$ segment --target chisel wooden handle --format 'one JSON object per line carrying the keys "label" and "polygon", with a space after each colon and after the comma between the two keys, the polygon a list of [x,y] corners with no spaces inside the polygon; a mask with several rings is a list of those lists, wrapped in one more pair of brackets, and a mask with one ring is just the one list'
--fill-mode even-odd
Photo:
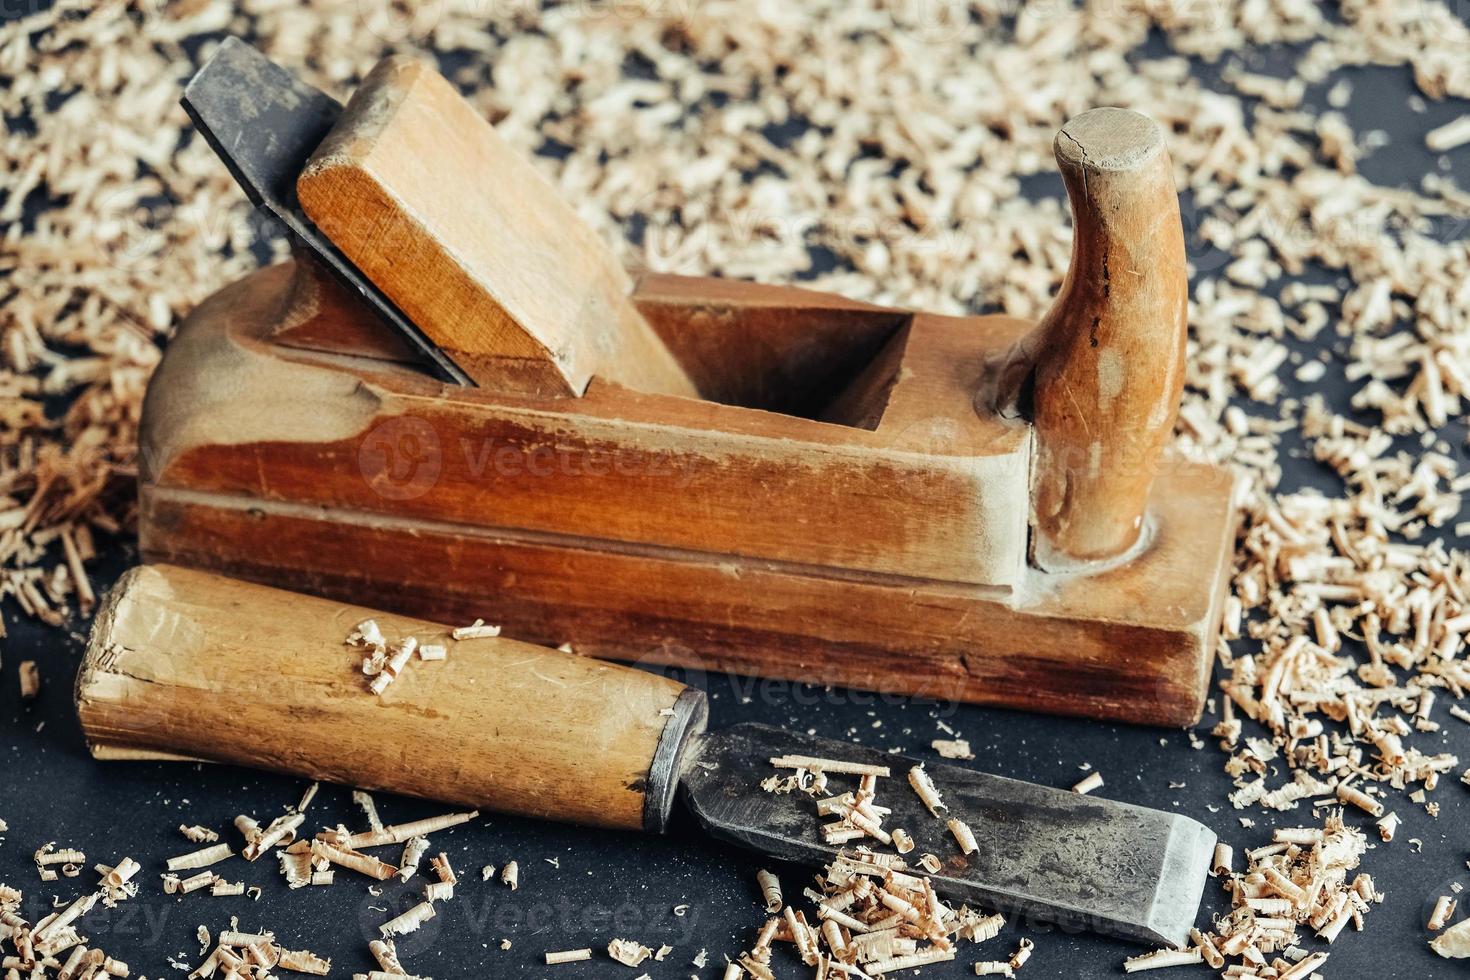
{"label": "chisel wooden handle", "polygon": [[[78,712],[91,750],[98,758],[184,758],[231,763],[510,813],[615,828],[663,830],[677,785],[679,756],[706,724],[704,693],[652,674],[504,638],[452,640],[447,627],[172,566],[150,565],[131,570],[117,583],[99,612],[77,683]],[[445,661],[411,662],[381,696],[372,694],[361,668],[364,652],[343,642],[353,626],[374,618],[389,641],[406,636],[449,647]]]}

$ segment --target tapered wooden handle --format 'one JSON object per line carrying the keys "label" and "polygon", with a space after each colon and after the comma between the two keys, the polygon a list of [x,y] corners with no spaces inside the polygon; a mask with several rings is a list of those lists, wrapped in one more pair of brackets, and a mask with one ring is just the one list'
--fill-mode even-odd
{"label": "tapered wooden handle", "polygon": [[1117,108],[1099,108],[1068,121],[1055,140],[1055,153],[1070,199],[1075,224],[1071,264],[1058,297],[1028,344],[1034,363],[1032,403],[1037,455],[1033,479],[1034,558],[1042,568],[1060,570],[1127,555],[1141,540],[1148,497],[1181,400],[1186,339],[1187,275],[1178,201],[1162,129],[1145,115]]}
{"label": "tapered wooden handle", "polygon": [[[616,828],[662,830],[669,815],[682,753],[705,726],[704,693],[650,673],[499,637],[454,641],[445,626],[171,566],[149,565],[130,570],[115,586],[98,615],[77,686],[78,711],[90,749],[99,758],[192,758],[244,765],[503,812]],[[449,647],[445,661],[411,661],[381,697],[370,692],[361,667],[364,652],[343,642],[356,623],[373,618],[390,641],[407,636]]]}

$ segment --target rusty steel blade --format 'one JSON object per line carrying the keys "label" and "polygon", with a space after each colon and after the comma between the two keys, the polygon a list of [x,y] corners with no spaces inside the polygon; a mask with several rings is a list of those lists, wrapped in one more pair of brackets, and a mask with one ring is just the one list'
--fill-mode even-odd
{"label": "rusty steel blade", "polygon": [[[1153,944],[1183,945],[1196,918],[1216,838],[1214,832],[1187,817],[1018,781],[950,765],[925,765],[948,809],[933,817],[907,783],[908,771],[918,761],[863,747],[758,725],[742,725],[708,734],[684,771],[682,789],[689,806],[706,830],[721,839],[792,862],[824,866],[838,850],[823,843],[812,798],[800,793],[774,794],[761,790],[759,781],[775,772],[768,759],[790,753],[891,767],[892,777],[880,781],[877,803],[892,809],[883,826],[905,828],[917,843],[911,858],[927,850],[942,858],[945,867],[931,878],[940,895],[987,909]],[[947,827],[948,816],[960,817],[973,829],[980,851],[965,858]],[[857,787],[857,777],[830,775],[833,795]],[[875,850],[893,852],[874,840]]]}
{"label": "rusty steel blade", "polygon": [[343,111],[337,100],[301,81],[238,38],[226,38],[208,62],[192,77],[180,101],[197,129],[253,203],[271,215],[345,287],[357,296],[427,361],[427,366],[442,380],[469,385],[474,382],[329,241],[300,208],[295,191],[296,180],[307,161]]}

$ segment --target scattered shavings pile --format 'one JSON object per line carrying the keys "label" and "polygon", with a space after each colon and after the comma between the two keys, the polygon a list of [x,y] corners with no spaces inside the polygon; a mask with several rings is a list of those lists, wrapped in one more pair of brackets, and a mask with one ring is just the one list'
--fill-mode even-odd
{"label": "scattered shavings pile", "polygon": [[[130,973],[127,964],[110,956],[100,948],[86,946],[87,939],[79,932],[85,916],[100,902],[107,908],[115,908],[120,902],[136,897],[138,889],[133,879],[141,867],[127,856],[114,867],[99,866],[96,870],[100,877],[96,888],[55,909],[33,924],[21,915],[23,892],[0,883],[0,951],[9,943],[12,951],[3,958],[8,974],[19,975],[17,971],[24,969],[30,977],[44,980],[54,969],[57,980],[71,980],[83,977],[127,977]],[[43,847],[38,853],[38,870],[41,866],[39,856],[50,851]]]}
{"label": "scattered shavings pile", "polygon": [[[937,855],[923,854],[918,863],[924,874],[912,872],[901,855],[913,850],[914,842],[902,828],[884,829],[883,820],[892,811],[876,803],[878,779],[890,776],[888,767],[801,756],[780,756],[769,761],[778,768],[795,769],[793,776],[769,776],[760,786],[770,793],[800,792],[813,798],[818,816],[839,818],[821,826],[824,842],[836,845],[867,838],[894,847],[898,854],[877,853],[862,845],[840,851],[816,879],[821,891],[806,888],[803,893],[815,906],[816,926],[784,899],[779,878],[765,869],[756,874],[769,918],[760,930],[753,946],[727,966],[723,980],[738,980],[746,974],[758,980],[773,980],[772,943],[789,942],[817,980],[870,977],[955,960],[959,938],[978,944],[994,938],[1006,922],[1003,917],[950,906],[938,897],[928,876],[943,867]],[[1025,938],[1009,959],[977,962],[974,973],[1011,977],[1028,961],[1034,944]],[[909,772],[910,785],[936,818],[945,806],[921,765]],[[947,821],[960,849],[968,855],[976,849],[972,835],[960,819]],[[828,775],[857,776],[857,790],[828,796]]]}
{"label": "scattered shavings pile", "polygon": [[[1231,895],[1232,911],[1217,921],[1212,932],[1191,931],[1192,946],[1183,950],[1164,949],[1128,959],[1124,966],[1127,973],[1204,963],[1228,976],[1277,980],[1305,980],[1327,961],[1329,952],[1302,949],[1299,931],[1305,928],[1330,945],[1350,921],[1360,931],[1367,911],[1385,897],[1376,892],[1371,877],[1361,873],[1348,880],[1348,873],[1357,867],[1367,845],[1362,831],[1345,826],[1340,812],[1328,815],[1323,828],[1285,828],[1274,831],[1273,843],[1246,853],[1247,867],[1242,873],[1233,869],[1233,850],[1223,843],[1217,846],[1212,869]],[[1227,959],[1236,959],[1240,962],[1226,969]]]}
{"label": "scattered shavings pile", "polygon": [[[197,825],[180,825],[179,832],[186,840],[208,846],[166,860],[162,881],[163,894],[181,896],[208,889],[210,895],[262,897],[262,888],[231,881],[211,868],[239,856],[251,863],[274,852],[289,888],[334,884],[334,867],[355,871],[378,883],[396,876],[406,882],[417,872],[421,858],[429,848],[428,836],[478,818],[478,812],[450,813],[397,825],[383,826],[371,796],[359,790],[352,794],[371,824],[367,831],[353,832],[340,825],[307,839],[297,836],[318,787],[314,782],[296,805],[264,827],[243,813],[233,821],[245,844],[238,852],[213,829]],[[21,917],[22,892],[0,883],[0,950],[8,940],[14,954],[3,959],[9,980],[23,972],[32,980],[85,980],[130,976],[128,965],[105,954],[80,933],[86,915],[99,902],[109,908],[137,896],[139,863],[126,857],[114,867],[96,865],[99,886],[33,924]],[[229,928],[216,935],[212,952],[188,974],[191,980],[220,976],[267,980],[278,970],[326,976],[331,962],[308,951],[293,951],[278,944],[272,932],[244,933],[233,916]],[[391,937],[412,932],[435,915],[435,903],[452,900],[458,879],[445,852],[429,859],[434,880],[424,882],[423,901],[379,926],[382,938],[369,943],[369,952],[382,970],[356,977],[407,976]],[[69,878],[78,875],[85,856],[77,849],[58,849],[51,842],[35,851],[36,868],[43,881],[57,881],[56,866]],[[405,844],[402,860],[396,867],[365,853],[367,849]],[[200,925],[201,957],[210,946],[209,929]],[[178,872],[198,871],[182,879]],[[170,962],[186,972],[189,965]],[[368,893],[380,894],[374,884]]]}
{"label": "scattered shavings pile", "polygon": [[[1433,530],[1455,526],[1469,481],[1453,455],[1470,393],[1470,249],[1462,232],[1470,195],[1440,174],[1395,188],[1371,183],[1358,169],[1383,139],[1348,126],[1349,86],[1330,85],[1325,111],[1307,97],[1339,66],[1401,66],[1428,100],[1470,97],[1470,28],[1439,0],[1343,0],[1330,15],[1310,0],[1234,4],[1157,0],[1021,7],[995,0],[936,7],[879,0],[570,6],[539,12],[525,5],[431,4],[404,20],[377,3],[63,2],[0,27],[0,446],[0,595],[49,624],[95,602],[85,569],[105,536],[130,527],[142,391],[173,323],[214,289],[254,268],[260,231],[237,188],[177,107],[178,91],[212,46],[185,42],[228,29],[340,97],[389,49],[420,49],[462,54],[454,77],[514,145],[526,150],[633,267],[812,284],[860,298],[949,312],[990,309],[1036,318],[1065,273],[1070,235],[1060,199],[1025,200],[1020,179],[1053,171],[1049,143],[1063,120],[1096,104],[1136,106],[1166,125],[1194,253],[1187,391],[1177,430],[1183,452],[1231,463],[1247,476],[1231,624],[1220,728],[1239,804],[1286,808],[1322,795],[1374,811],[1384,788],[1429,792],[1457,760],[1413,746],[1470,683],[1461,639],[1470,626],[1466,554],[1432,539]],[[1281,489],[1280,458],[1296,442],[1341,482],[1336,491]],[[1240,56],[1294,44],[1295,77],[1269,78],[1246,69]],[[1347,403],[1284,397],[1286,376],[1309,386],[1331,375],[1349,384]],[[1466,137],[1463,117],[1425,138],[1432,152],[1448,151]],[[1191,73],[1190,57],[1219,65],[1218,82]],[[1264,782],[1277,759],[1293,772],[1278,786]],[[1302,278],[1315,265],[1337,277],[1323,285]],[[835,271],[812,275],[814,255],[835,259]],[[1170,50],[1141,49],[1155,30]]]}
{"label": "scattered shavings pile", "polygon": [[[1313,453],[1350,473],[1349,495],[1324,503],[1345,525],[1321,555],[1357,561],[1352,531],[1404,533],[1449,519],[1446,467],[1418,468],[1397,456],[1386,435],[1435,429],[1452,419],[1465,392],[1470,271],[1464,240],[1445,240],[1444,227],[1470,213],[1470,195],[1434,174],[1416,189],[1373,185],[1356,172],[1375,140],[1350,132],[1341,113],[1307,106],[1304,93],[1343,65],[1405,66],[1427,99],[1470,96],[1470,29],[1440,1],[1344,0],[1331,19],[1311,0],[1261,4],[1144,0],[1021,8],[996,0],[934,7],[882,0],[577,6],[434,4],[402,17],[387,3],[66,1],[0,27],[0,114],[11,121],[0,147],[0,458],[0,588],[28,613],[59,624],[65,608],[92,604],[84,567],[96,552],[92,532],[125,529],[132,519],[137,421],[143,387],[172,324],[210,292],[254,267],[262,225],[176,103],[182,85],[213,47],[190,39],[238,32],[313,83],[343,97],[380,56],[395,49],[456,54],[454,78],[511,142],[532,156],[633,266],[784,282],[797,277],[855,297],[950,312],[990,308],[1029,318],[1044,311],[1067,265],[1069,231],[1060,199],[1025,200],[1019,180],[1053,171],[1049,144],[1062,121],[1095,104],[1135,105],[1166,125],[1194,239],[1226,256],[1195,276],[1188,403],[1178,426],[1185,446],[1256,472],[1246,508],[1253,529],[1279,509],[1272,499],[1279,431],[1304,425]],[[1342,338],[1344,369],[1368,423],[1338,419],[1326,405],[1279,401],[1283,372],[1316,378],[1336,365],[1299,364],[1285,341]],[[1296,78],[1266,78],[1243,69],[1236,55],[1280,44],[1297,45]],[[1302,621],[1258,590],[1245,603],[1269,634],[1299,635]],[[1287,282],[1312,261],[1348,277],[1346,288]],[[1214,88],[1191,75],[1189,58],[1224,64]],[[1430,146],[1452,148],[1464,125],[1437,129]],[[1139,50],[1157,29],[1173,53]],[[813,275],[814,254],[835,259],[836,270]],[[1255,417],[1230,404],[1241,396],[1261,403]],[[1392,564],[1390,577],[1404,584],[1416,569]],[[1442,553],[1413,561],[1454,568]],[[1277,573],[1242,570],[1277,585]]]}
{"label": "scattered shavings pile", "polygon": [[[363,650],[365,654],[361,669],[363,674],[372,679],[368,687],[374,695],[383,695],[416,656],[422,662],[447,660],[449,648],[442,642],[426,643],[413,636],[404,636],[390,643],[375,620],[367,619],[354,626],[344,640],[345,645]],[[499,637],[501,627],[487,625],[480,619],[470,626],[453,628],[443,639],[457,642],[463,640]]]}

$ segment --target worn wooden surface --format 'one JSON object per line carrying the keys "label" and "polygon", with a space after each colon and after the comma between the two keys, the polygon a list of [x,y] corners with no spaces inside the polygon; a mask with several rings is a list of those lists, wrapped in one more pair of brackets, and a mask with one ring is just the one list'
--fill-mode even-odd
{"label": "worn wooden surface", "polygon": [[[519,397],[437,383],[401,365],[284,349],[265,342],[292,270],[285,265],[258,273],[199,307],[181,331],[150,388],[145,413],[145,486],[283,500],[418,521],[505,530],[627,551],[673,550],[716,562],[762,559],[839,574],[862,573],[1003,587],[1019,580],[1026,556],[1025,496],[1029,439],[1025,429],[974,413],[969,403],[985,357],[975,340],[1008,345],[1024,327],[1017,320],[914,317],[905,361],[928,368],[894,387],[883,424],[873,431],[716,402],[645,394],[595,380],[580,400]],[[731,341],[730,372],[747,376],[765,368],[743,368],[738,341]],[[787,315],[787,330],[799,330],[802,317]],[[776,319],[751,315],[769,331]]]}
{"label": "worn wooden surface", "polygon": [[608,248],[529,162],[512,149],[431,65],[404,56],[385,59],[367,76],[298,180],[298,198],[309,217],[403,312],[478,383],[495,390],[580,396],[593,376],[646,392],[695,396],[693,384],[628,298],[632,283]]}
{"label": "worn wooden surface", "polygon": [[547,644],[567,642],[589,655],[1066,714],[1174,726],[1192,723],[1203,707],[1233,539],[1227,490],[1212,469],[1188,467],[1160,477],[1160,547],[1123,566],[1089,577],[1055,577],[1033,572],[1021,598],[958,586],[829,577],[758,562],[620,552],[496,531],[448,527],[236,497],[153,490],[145,498],[144,554],[308,591],[449,618],[487,609],[512,635]]}
{"label": "worn wooden surface", "polygon": [[1060,569],[1126,555],[1146,532],[1146,510],[1158,461],[1170,441],[1182,391],[1186,338],[1187,280],[1181,222],[1171,166],[1161,127],[1138,112],[1100,107],[1072,119],[1056,135],[1055,152],[1075,217],[1071,266],[1056,300],[1027,345],[1034,361],[1029,411],[1036,430],[1036,459],[1033,490],[1034,558],[1043,566]]}
{"label": "worn wooden surface", "polygon": [[[442,618],[493,614],[516,636],[603,655],[1160,724],[1184,724],[1200,712],[1233,537],[1229,479],[1214,468],[1169,461],[1154,491],[1158,538],[1136,561],[1094,576],[1049,575],[1024,566],[1026,466],[995,482],[974,481],[987,458],[1025,462],[1029,428],[972,410],[971,398],[989,357],[1013,344],[1028,325],[1003,318],[907,317],[901,349],[874,356],[896,375],[874,429],[831,424],[734,405],[643,395],[594,382],[583,399],[545,402],[443,386],[404,366],[271,345],[267,340],[293,272],[285,265],[258,273],[207,303],[185,324],[156,377],[145,414],[142,540],[145,555]],[[781,300],[822,310],[809,293],[722,283],[704,307],[695,300],[696,282],[647,289],[651,318],[677,350],[682,330],[751,329],[773,338],[804,324]],[[963,517],[979,502],[1015,524],[1003,566],[986,554]],[[767,350],[765,363],[734,362],[729,390],[744,398],[779,371]],[[294,399],[268,412],[252,401],[254,392],[287,390]],[[613,462],[642,458],[644,470],[619,473]],[[872,390],[860,371],[848,387]],[[577,469],[601,455],[603,471]],[[650,438],[661,448],[638,457]]]}
{"label": "worn wooden surface", "polygon": [[[135,568],[122,577],[99,614],[76,688],[82,729],[94,754],[104,758],[193,758],[232,763],[522,815],[627,829],[644,827],[644,789],[656,747],[683,686],[665,678],[504,638],[450,640],[446,626],[175,567],[155,565]],[[360,668],[364,651],[343,644],[354,625],[372,616],[390,641],[408,635],[449,646],[446,661],[412,662],[382,696],[373,695]]]}

